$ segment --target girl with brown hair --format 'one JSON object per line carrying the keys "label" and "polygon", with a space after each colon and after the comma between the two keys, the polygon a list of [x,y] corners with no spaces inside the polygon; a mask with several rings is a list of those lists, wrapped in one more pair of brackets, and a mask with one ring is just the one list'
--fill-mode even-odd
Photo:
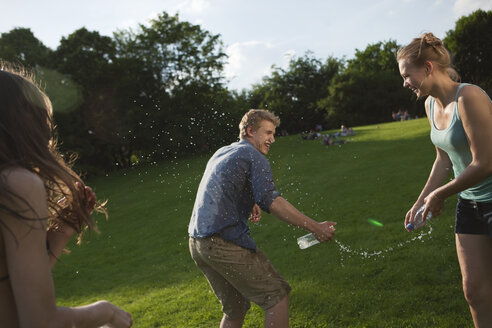
{"label": "girl with brown hair", "polygon": [[98,229],[90,216],[93,209],[105,212],[103,205],[97,204],[94,193],[69,166],[58,151],[53,133],[52,108],[49,99],[40,89],[29,72],[0,61],[0,315],[3,327],[99,327],[105,325],[112,327],[130,327],[132,323],[130,315],[107,301],[99,301],[89,305],[72,308],[56,306],[51,268],[72,236],[78,232],[79,240],[85,228]]}

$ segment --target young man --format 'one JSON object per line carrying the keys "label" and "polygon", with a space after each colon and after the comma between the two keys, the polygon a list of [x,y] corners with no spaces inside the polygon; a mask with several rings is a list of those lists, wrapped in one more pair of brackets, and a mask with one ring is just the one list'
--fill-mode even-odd
{"label": "young man", "polygon": [[252,240],[247,222],[250,214],[252,222],[257,222],[261,215],[261,209],[288,223],[312,232],[321,243],[333,239],[335,222],[316,222],[303,214],[281,196],[275,188],[269,163],[265,156],[274,142],[275,129],[280,123],[279,118],[269,111],[252,109],[244,115],[239,126],[241,140],[218,150],[209,161],[199,186],[188,230],[190,237],[189,243],[191,255],[197,265],[204,274],[222,305],[223,316],[220,327],[241,327],[252,300],[265,310],[265,327],[288,327],[288,308],[290,287]]}

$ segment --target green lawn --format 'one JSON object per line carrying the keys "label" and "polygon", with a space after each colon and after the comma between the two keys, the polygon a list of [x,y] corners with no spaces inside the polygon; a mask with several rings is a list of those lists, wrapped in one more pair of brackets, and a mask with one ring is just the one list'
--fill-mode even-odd
{"label": "green lawn", "polygon": [[[454,245],[454,199],[448,199],[442,215],[432,220],[420,231],[409,233],[403,229],[403,217],[413,203],[426,180],[435,156],[434,148],[429,139],[429,127],[426,119],[382,124],[355,128],[356,135],[347,138],[348,142],[340,146],[325,146],[319,141],[301,140],[296,136],[278,138],[269,155],[277,186],[285,198],[314,219],[338,221],[336,241],[300,250],[295,239],[306,232],[289,226],[265,213],[260,223],[251,226],[252,236],[292,287],[290,312],[292,327],[473,327],[472,320],[461,290],[461,278]],[[209,155],[118,172],[89,181],[100,198],[107,198],[110,216],[108,221],[98,217],[101,234],[88,234],[82,246],[70,246],[71,254],[63,256],[54,271],[57,299],[61,305],[79,305],[99,299],[110,300],[132,313],[136,327],[217,327],[222,315],[219,304],[204,278],[189,256],[187,228],[196,190]],[[244,327],[262,327],[264,313],[254,304],[246,318]],[[368,217],[382,222],[383,228],[368,224]]]}

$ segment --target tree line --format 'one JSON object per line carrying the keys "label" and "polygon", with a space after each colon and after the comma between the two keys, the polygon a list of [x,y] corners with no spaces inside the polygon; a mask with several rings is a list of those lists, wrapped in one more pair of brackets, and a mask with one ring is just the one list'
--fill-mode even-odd
{"label": "tree line", "polygon": [[[223,68],[227,59],[220,36],[164,12],[147,24],[141,24],[134,30],[119,30],[111,37],[82,28],[63,38],[55,50],[48,48],[27,28],[16,28],[0,35],[0,58],[35,69],[46,86],[46,91],[53,101],[55,122],[62,150],[79,155],[79,169],[94,174],[131,166],[208,151],[237,139],[237,126],[242,115],[248,108],[264,108],[274,111],[282,120],[280,131],[291,134],[309,130],[319,123],[326,129],[336,128],[343,124],[352,126],[390,121],[393,110],[407,110],[413,116],[424,116],[423,100],[415,101],[415,96],[402,86],[395,54],[400,45],[392,40],[370,44],[363,50],[356,49],[353,59],[329,57],[325,59],[316,58],[311,52],[291,59],[287,69],[273,66],[271,75],[263,78],[261,82],[241,91],[228,90]],[[479,10],[458,20],[454,29],[447,32],[444,42],[453,55],[455,66],[464,81],[477,84],[492,95],[492,11]],[[55,83],[47,78],[49,72],[56,72],[61,88],[53,87]],[[72,96],[73,89],[79,97]]]}

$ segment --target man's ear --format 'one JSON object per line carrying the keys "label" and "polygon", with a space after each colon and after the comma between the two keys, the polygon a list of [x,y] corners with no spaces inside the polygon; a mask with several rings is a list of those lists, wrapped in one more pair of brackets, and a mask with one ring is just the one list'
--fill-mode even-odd
{"label": "man's ear", "polygon": [[249,137],[253,137],[254,131],[252,127],[250,126],[248,126],[246,130],[248,138]]}

